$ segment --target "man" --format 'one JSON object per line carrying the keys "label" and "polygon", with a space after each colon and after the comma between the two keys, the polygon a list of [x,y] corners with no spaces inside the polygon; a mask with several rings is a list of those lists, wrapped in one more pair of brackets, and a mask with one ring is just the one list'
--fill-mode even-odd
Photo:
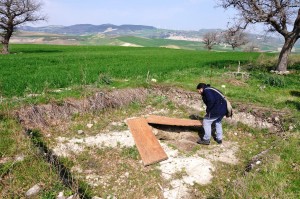
{"label": "man", "polygon": [[197,85],[197,89],[199,93],[202,97],[202,99],[206,106],[206,114],[203,120],[203,126],[205,133],[202,140],[201,138],[196,142],[199,144],[209,145],[210,143],[212,124],[215,123],[216,127],[216,139],[215,139],[218,144],[222,144],[222,138],[223,132],[222,127],[222,123],[221,123],[223,118],[226,114],[227,110],[227,106],[226,101],[222,95],[217,89],[213,88],[208,85],[204,83],[200,83]]}

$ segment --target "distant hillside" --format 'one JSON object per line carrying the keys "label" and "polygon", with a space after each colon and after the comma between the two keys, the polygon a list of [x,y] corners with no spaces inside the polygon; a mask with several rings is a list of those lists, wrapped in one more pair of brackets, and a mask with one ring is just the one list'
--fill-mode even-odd
{"label": "distant hillside", "polygon": [[[217,29],[203,29],[196,31],[175,30],[159,29],[152,26],[136,25],[122,25],[104,24],[100,25],[84,24],[77,24],[70,26],[50,26],[38,27],[24,26],[19,28],[18,33],[14,35],[13,43],[37,43],[81,45],[113,45],[136,46],[154,47],[155,46],[178,48],[182,49],[203,50],[202,38],[205,33],[214,31],[220,33],[225,30]],[[283,46],[283,39],[276,37],[265,36],[253,34],[248,34],[249,41],[252,45],[257,47],[260,51],[277,52]],[[213,48],[217,50],[231,50],[230,45],[222,44]],[[300,52],[299,41],[295,46],[294,52]],[[175,42],[177,41],[187,41],[185,42]]]}
{"label": "distant hillside", "polygon": [[156,28],[151,26],[135,25],[121,25],[119,26],[111,24],[94,25],[90,24],[75,24],[77,25],[65,26],[51,26],[39,27],[23,26],[18,29],[23,31],[38,32],[43,32],[47,33],[64,34],[76,35],[93,34],[101,33],[112,34],[125,34],[129,33],[144,30],[142,31],[149,30],[155,30]]}

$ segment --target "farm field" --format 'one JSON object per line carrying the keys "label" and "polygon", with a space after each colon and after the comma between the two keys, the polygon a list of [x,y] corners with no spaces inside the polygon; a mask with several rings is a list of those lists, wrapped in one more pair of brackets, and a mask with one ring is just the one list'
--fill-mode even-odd
{"label": "farm field", "polygon": [[[119,81],[128,80],[130,85],[143,84],[147,78],[147,74],[161,82],[167,82],[171,79],[178,78],[172,75],[177,72],[186,71],[194,71],[193,74],[205,75],[210,74],[211,68],[219,68],[224,71],[224,67],[231,65],[236,65],[240,62],[247,62],[255,59],[260,55],[257,53],[224,52],[190,51],[159,48],[138,48],[91,46],[74,46],[30,45],[13,45],[11,49],[12,53],[7,56],[1,56],[1,71],[0,75],[1,89],[2,96],[22,96],[26,92],[40,93],[45,89],[65,88],[70,86],[86,84],[101,84],[101,77],[114,78],[117,85]],[[120,85],[122,87],[123,81]]]}
{"label": "farm field", "polygon": [[[267,53],[231,52],[215,52],[162,48],[158,48],[154,42],[152,47],[82,46],[13,44],[9,55],[0,55],[0,198],[23,198],[31,187],[38,184],[41,190],[35,198],[55,198],[62,193],[67,197],[92,198],[96,196],[103,198],[270,198],[299,198],[300,173],[300,156],[294,155],[300,153],[300,86],[300,57],[297,53],[290,57],[290,74],[282,76],[268,72],[275,66],[277,54]],[[228,97],[234,108],[234,117],[224,119],[224,144],[220,146],[212,140],[211,146],[202,146],[195,144],[202,130],[190,128],[176,128],[157,126],[152,127],[164,150],[171,154],[169,160],[177,163],[188,162],[183,167],[166,170],[166,164],[157,163],[146,167],[142,165],[138,151],[132,139],[125,120],[132,117],[144,117],[150,114],[172,117],[202,119],[205,111],[200,97],[194,89],[199,82],[206,82],[219,89]],[[131,43],[131,38],[123,37],[121,41]],[[193,176],[194,171],[200,172],[203,177]],[[197,167],[190,168],[193,162],[200,163]],[[234,75],[238,70],[247,76]],[[178,42],[182,45],[193,45],[188,42]],[[115,141],[108,141],[108,137],[112,137]],[[146,40],[139,40],[141,46]]]}

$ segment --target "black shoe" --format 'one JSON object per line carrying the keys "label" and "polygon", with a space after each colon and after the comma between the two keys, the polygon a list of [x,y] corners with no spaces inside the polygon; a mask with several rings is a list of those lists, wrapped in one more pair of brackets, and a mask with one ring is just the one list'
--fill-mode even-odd
{"label": "black shoe", "polygon": [[222,140],[215,139],[217,140],[215,141],[219,144],[222,144]]}
{"label": "black shoe", "polygon": [[210,141],[208,140],[204,140],[200,139],[196,142],[199,144],[205,145],[209,145],[210,143]]}

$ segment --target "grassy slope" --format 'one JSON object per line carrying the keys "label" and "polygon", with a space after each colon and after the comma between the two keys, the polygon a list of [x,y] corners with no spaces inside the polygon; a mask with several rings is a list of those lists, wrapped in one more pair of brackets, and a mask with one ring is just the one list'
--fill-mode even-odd
{"label": "grassy slope", "polygon": [[[36,149],[25,134],[20,125],[14,119],[6,118],[1,115],[0,124],[0,160],[7,158],[9,159],[3,163],[0,163],[0,198],[25,198],[25,192],[38,183],[42,189],[40,192],[39,198],[55,198],[61,190],[65,190],[65,195],[72,194],[71,190],[64,186],[62,182],[59,180],[59,176],[47,162],[45,162]],[[24,159],[20,161],[16,159]]]}
{"label": "grassy slope", "polygon": [[[261,197],[296,198],[300,195],[298,188],[300,183],[299,175],[300,161],[299,156],[295,155],[300,153],[299,132],[300,107],[299,100],[300,96],[299,83],[300,79],[299,70],[299,65],[295,64],[294,73],[288,76],[278,77],[265,72],[261,69],[257,71],[253,69],[259,54],[254,53],[190,51],[155,48],[98,47],[84,46],[57,46],[35,45],[13,45],[11,49],[13,53],[7,56],[1,55],[0,64],[0,88],[1,95],[9,99],[15,96],[23,96],[29,93],[38,93],[45,92],[46,96],[52,94],[48,90],[64,87],[74,87],[82,85],[93,85],[97,87],[125,87],[146,86],[146,77],[157,79],[159,84],[176,85],[192,90],[199,81],[208,82],[220,89],[234,102],[263,106],[279,110],[286,110],[290,112],[290,116],[286,120],[296,125],[296,130],[289,133],[284,137],[269,136],[266,132],[244,126],[225,126],[225,131],[242,132],[241,137],[227,136],[239,142],[245,143],[240,155],[245,159],[238,167],[219,169],[224,178],[215,179],[214,184],[207,187],[195,187],[214,198],[220,196],[227,198],[257,198]],[[26,160],[7,171],[10,166],[10,162],[0,167],[2,173],[9,172],[14,181],[4,181],[0,187],[1,192],[7,196],[18,197],[20,193],[31,188],[29,184],[24,187],[23,183],[34,177],[34,182],[44,182],[43,196],[55,195],[64,188],[60,183],[57,176],[53,173],[47,164],[40,160],[36,154],[31,152],[33,147],[23,135],[15,132],[22,132],[21,128],[18,123],[8,117],[10,110],[8,100],[1,104],[0,127],[1,132],[0,147],[0,157],[13,157],[22,153],[26,153]],[[271,152],[265,157],[263,166],[259,170],[250,172],[247,176],[242,175],[243,167],[252,156],[265,148],[264,140],[267,146],[273,146]],[[249,80],[227,77],[224,73],[235,70],[238,61],[250,63],[251,75]],[[246,132],[254,134],[256,139],[247,143]],[[78,92],[68,91],[61,97],[82,95]],[[50,170],[51,176],[48,181],[43,180]],[[8,189],[15,190],[8,193],[3,191]],[[228,174],[232,180],[227,182]],[[38,176],[33,170],[40,171]],[[248,153],[249,149],[253,151],[252,155]],[[24,172],[19,172],[25,168],[29,168]],[[226,88],[220,86],[225,84]],[[269,59],[267,55],[264,59]]]}
{"label": "grassy slope", "polygon": [[124,42],[132,43],[138,45],[148,47],[153,47],[172,46],[176,46],[182,49],[194,49],[198,50],[200,49],[204,49],[204,45],[202,42],[184,41],[177,40],[159,39],[154,39],[138,37],[118,37],[118,39]]}

